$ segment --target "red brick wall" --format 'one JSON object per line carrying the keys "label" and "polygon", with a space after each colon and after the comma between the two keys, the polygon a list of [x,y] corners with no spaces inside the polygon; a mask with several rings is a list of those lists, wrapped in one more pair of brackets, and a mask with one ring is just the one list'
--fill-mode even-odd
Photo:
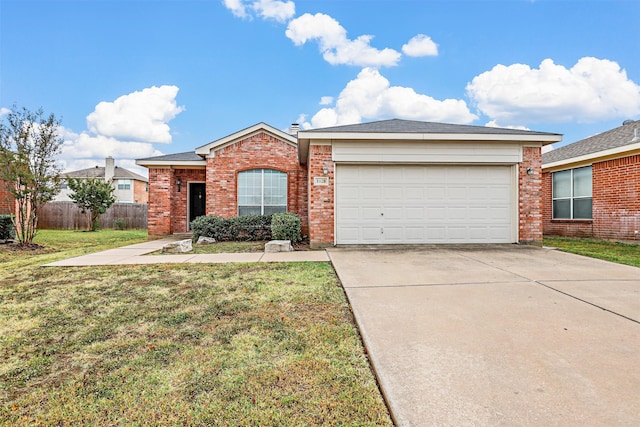
{"label": "red brick wall", "polygon": [[[320,247],[334,245],[334,164],[332,160],[332,146],[325,146],[311,145],[309,148],[309,160],[308,164],[309,176],[308,182],[309,194],[308,204],[309,210],[310,243],[312,247]],[[329,180],[329,186],[313,186],[313,176],[328,176]],[[328,170],[328,175],[324,175],[323,170],[326,166]]]}
{"label": "red brick wall", "polygon": [[0,181],[0,215],[4,215],[11,214],[15,213],[15,202],[11,194],[7,189],[7,183],[4,181]]}
{"label": "red brick wall", "polygon": [[148,234],[151,236],[158,236],[172,234],[173,230],[171,218],[172,214],[172,195],[174,190],[175,180],[173,174],[173,170],[169,169],[149,168],[149,192],[148,215]]}
{"label": "red brick wall", "polygon": [[[528,243],[541,244],[542,240],[542,206],[541,149],[538,147],[523,147],[523,160],[518,169],[519,202],[519,241],[523,243]],[[530,168],[533,170],[533,174],[529,175],[526,170]]]}
{"label": "red brick wall", "polygon": [[621,158],[599,162],[592,164],[592,220],[552,220],[552,188],[551,173],[544,173],[544,234],[548,235],[578,237],[592,237],[610,239],[640,239],[635,233],[636,230],[640,231],[640,154]]}
{"label": "red brick wall", "polygon": [[148,198],[147,183],[143,181],[133,180],[134,199],[132,200],[136,203],[140,203],[144,204],[148,203]]}
{"label": "red brick wall", "polygon": [[[179,193],[177,189],[177,185],[174,185],[172,197],[172,233],[183,233],[188,231],[188,182],[205,182],[205,169],[177,169],[173,171],[174,179],[174,183],[179,177],[181,181],[181,188]],[[205,192],[205,197],[207,201],[210,196],[208,189]]]}
{"label": "red brick wall", "polygon": [[640,231],[640,154],[617,159],[605,161],[593,164],[593,220],[594,236],[599,238],[614,239],[640,239],[640,236],[635,234],[636,230]]}
{"label": "red brick wall", "polygon": [[253,169],[272,169],[286,172],[288,176],[287,185],[287,211],[296,213],[300,216],[303,234],[308,234],[307,191],[307,169],[298,163],[297,147],[265,132],[260,132],[243,140],[214,151],[216,156],[207,159],[206,180],[206,190],[207,194],[206,207],[207,215],[213,215],[225,217],[233,217],[238,215],[237,196],[237,172]]}

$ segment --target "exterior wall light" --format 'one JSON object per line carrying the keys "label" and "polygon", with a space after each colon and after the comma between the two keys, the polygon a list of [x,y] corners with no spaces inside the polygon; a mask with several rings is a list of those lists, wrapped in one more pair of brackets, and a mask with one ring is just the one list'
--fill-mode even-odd
{"label": "exterior wall light", "polygon": [[182,182],[180,177],[179,176],[176,180],[177,190],[179,192],[181,192],[181,188]]}
{"label": "exterior wall light", "polygon": [[328,174],[328,169],[325,165],[323,168],[323,174],[326,175]]}
{"label": "exterior wall light", "polygon": [[534,172],[533,168],[529,167],[528,169],[527,167],[526,173],[527,171],[527,175],[533,175],[534,173]]}

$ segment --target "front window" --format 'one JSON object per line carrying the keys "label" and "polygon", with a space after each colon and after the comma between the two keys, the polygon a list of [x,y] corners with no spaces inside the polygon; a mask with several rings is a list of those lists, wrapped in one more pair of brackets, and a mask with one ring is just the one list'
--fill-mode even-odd
{"label": "front window", "polygon": [[131,180],[124,180],[120,179],[122,180],[118,180],[117,189],[120,190],[130,190],[131,188]]}
{"label": "front window", "polygon": [[287,174],[279,171],[267,169],[255,169],[238,173],[238,216],[251,215],[270,214],[282,212],[286,212],[287,196]]}
{"label": "front window", "polygon": [[553,205],[553,219],[592,219],[592,166],[579,168],[552,173],[552,179],[553,187],[552,191]]}

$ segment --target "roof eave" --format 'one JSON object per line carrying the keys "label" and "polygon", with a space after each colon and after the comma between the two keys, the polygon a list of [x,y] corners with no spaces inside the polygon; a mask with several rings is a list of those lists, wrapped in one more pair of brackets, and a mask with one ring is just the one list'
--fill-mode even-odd
{"label": "roof eave", "polygon": [[173,168],[180,167],[206,167],[206,160],[195,161],[197,160],[189,161],[181,161],[159,160],[136,160],[136,165],[137,165],[149,168],[150,167],[166,167],[164,168],[173,167]]}

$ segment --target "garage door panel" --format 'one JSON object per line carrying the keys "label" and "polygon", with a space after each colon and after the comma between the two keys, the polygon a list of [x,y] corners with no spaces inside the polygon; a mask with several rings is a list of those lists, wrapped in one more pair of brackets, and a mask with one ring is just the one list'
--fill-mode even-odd
{"label": "garage door panel", "polygon": [[514,241],[514,175],[512,166],[487,166],[425,165],[421,166],[381,165],[338,165],[336,176],[336,240],[338,244],[382,243],[505,243]]}

